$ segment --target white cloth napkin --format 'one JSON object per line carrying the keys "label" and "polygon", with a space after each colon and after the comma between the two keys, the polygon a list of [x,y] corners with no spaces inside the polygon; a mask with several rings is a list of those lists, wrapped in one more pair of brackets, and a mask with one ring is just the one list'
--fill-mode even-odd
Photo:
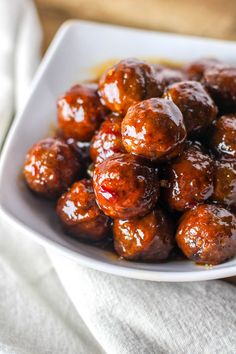
{"label": "white cloth napkin", "polygon": [[24,103],[28,87],[39,61],[40,54],[41,34],[41,30],[36,12],[32,2],[25,0],[0,0],[0,81],[1,88],[0,93],[0,146],[15,110],[20,108],[22,103]]}
{"label": "white cloth napkin", "polygon": [[[155,283],[122,278],[84,268],[48,249],[47,254],[43,248],[27,239],[24,235],[14,234],[9,225],[0,220],[0,353],[9,354],[43,354],[114,353],[120,354],[157,353],[212,354],[217,353],[226,354],[236,353],[236,314],[235,287],[222,281],[216,281],[193,283]],[[41,34],[36,13],[30,0],[0,0],[0,130],[2,138],[14,112],[24,101],[29,82],[38,62]]]}

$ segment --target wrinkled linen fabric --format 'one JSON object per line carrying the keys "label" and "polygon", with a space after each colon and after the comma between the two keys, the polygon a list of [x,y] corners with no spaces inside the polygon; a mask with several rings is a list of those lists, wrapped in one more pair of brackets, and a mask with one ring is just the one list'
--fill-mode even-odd
{"label": "wrinkled linen fabric", "polygon": [[[236,350],[236,287],[223,281],[216,281],[189,283],[159,283],[135,280],[118,277],[82,267],[50,249],[45,249],[21,234],[12,230],[11,226],[0,219],[0,354],[76,354],[81,353],[138,354],[142,353],[173,354],[181,353],[186,354],[234,354]],[[20,109],[25,101],[31,79],[39,62],[40,44],[42,36],[38,19],[33,3],[28,0],[0,0],[0,146],[14,113]]]}
{"label": "wrinkled linen fabric", "polygon": [[0,147],[11,121],[14,113],[24,104],[30,82],[39,62],[40,54],[40,49],[42,34],[37,14],[34,6],[31,1],[23,0],[0,0],[0,83],[1,87],[0,94]]}
{"label": "wrinkled linen fabric", "polygon": [[61,257],[54,253],[51,258],[58,275],[69,296],[83,320],[106,352],[115,354],[124,353],[172,354],[179,353],[197,354],[236,353],[236,295],[235,286],[219,280],[203,282],[183,283],[160,283],[129,279],[115,276],[82,267],[67,259],[61,262]]}
{"label": "wrinkled linen fabric", "polygon": [[47,354],[104,353],[95,340],[92,334],[82,320],[62,286],[53,266],[44,248],[26,238],[22,235],[11,231],[10,226],[1,220],[0,231],[0,354]]}

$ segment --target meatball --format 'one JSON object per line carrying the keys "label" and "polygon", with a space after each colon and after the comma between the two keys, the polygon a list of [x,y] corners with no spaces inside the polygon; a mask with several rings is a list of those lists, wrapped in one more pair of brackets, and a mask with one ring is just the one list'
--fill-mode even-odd
{"label": "meatball", "polygon": [[176,240],[179,247],[188,258],[200,264],[210,264],[214,265],[219,264],[234,256],[236,253],[236,217],[230,212],[224,208],[216,205],[204,204],[206,205],[200,205],[182,215],[176,236]]}
{"label": "meatball", "polygon": [[78,141],[72,138],[70,138],[66,140],[67,144],[73,149],[77,157],[81,163],[87,165],[87,164],[89,161],[90,155],[89,150],[90,152],[90,142],[88,142]]}
{"label": "meatball", "polygon": [[184,70],[185,70],[187,76],[190,80],[201,81],[205,72],[207,69],[216,67],[224,65],[223,64],[223,63],[216,59],[212,58],[201,58],[203,59],[199,59],[185,66]]}
{"label": "meatball", "polygon": [[73,138],[80,141],[89,141],[92,137],[94,133],[99,127],[104,117],[108,110],[101,104],[99,97],[97,93],[97,85],[93,84],[80,84],[71,88],[64,96],[59,99],[57,103],[58,111],[58,122],[59,126],[62,130],[65,138]]}
{"label": "meatball", "polygon": [[78,141],[72,138],[70,138],[66,140],[67,144],[72,148],[75,153],[77,158],[79,161],[81,165],[80,173],[79,177],[87,177],[87,170],[91,162],[90,157],[90,142],[86,142]]}
{"label": "meatball", "polygon": [[84,179],[74,183],[70,189],[62,195],[57,204],[57,213],[64,228],[69,234],[77,238],[89,241],[100,241],[108,234],[109,228],[109,218],[102,213],[98,206],[97,206],[91,180]]}
{"label": "meatball", "polygon": [[25,179],[30,189],[42,196],[51,199],[58,197],[61,194],[73,183],[80,169],[80,165],[74,153],[66,143],[59,139],[52,138],[48,138],[38,142],[27,153],[24,165],[24,170],[23,170]]}
{"label": "meatball", "polygon": [[212,196],[212,200],[226,205],[232,207],[236,207],[236,159],[234,162],[226,161],[217,161],[216,166],[214,177],[214,192]]}
{"label": "meatball", "polygon": [[110,109],[115,112],[119,112],[121,114],[125,114],[130,106],[138,102],[151,97],[160,96],[161,92],[156,82],[155,71],[151,65],[137,59],[125,59],[106,71],[101,77],[99,83],[99,93],[104,104]]}
{"label": "meatball", "polygon": [[180,110],[182,112],[186,128],[188,133],[201,133],[205,131],[207,127],[211,124],[216,117],[217,113],[217,108],[213,101],[209,95],[200,83],[196,81],[182,81],[174,84],[169,87],[164,94],[164,98],[172,100],[176,104]]}
{"label": "meatball", "polygon": [[236,114],[228,114],[230,115],[225,115],[220,118],[217,122],[214,128],[210,143],[210,144],[213,149],[220,157],[225,158],[232,159],[236,159]]}
{"label": "meatball", "polygon": [[175,69],[168,68],[164,68],[161,70],[156,70],[156,80],[162,94],[163,94],[166,88],[170,85],[174,83],[180,82],[186,80],[186,76],[185,75],[182,71]]}
{"label": "meatball", "polygon": [[157,171],[146,162],[139,157],[127,154],[116,154],[97,165],[94,171],[93,178],[94,190],[98,204],[105,214],[113,218],[128,218],[145,215],[154,207],[159,196],[159,184],[157,176]]}
{"label": "meatball", "polygon": [[171,101],[161,98],[151,98],[130,107],[125,117],[122,122],[122,139],[125,149],[130,153],[143,156],[144,157],[153,160],[167,160],[177,156],[182,151],[186,137],[186,131],[182,114],[177,106]]}
{"label": "meatball", "polygon": [[117,116],[112,115],[103,122],[99,130],[95,135],[92,140],[90,150],[90,155],[92,160],[96,163],[100,163],[107,158],[115,154],[116,153],[120,153],[125,152],[122,141],[121,130],[121,126],[122,118]]}
{"label": "meatball", "polygon": [[155,262],[166,260],[174,246],[174,235],[172,222],[163,212],[159,207],[143,217],[129,219],[115,219],[113,231],[114,235],[114,246],[117,253],[121,256],[128,260],[138,261]]}
{"label": "meatball", "polygon": [[205,71],[203,78],[203,82],[205,86],[209,92],[219,108],[221,112],[225,113],[229,112],[230,113],[236,110],[236,67],[224,66],[217,67],[211,68]]}
{"label": "meatball", "polygon": [[163,175],[164,183],[162,182],[163,187],[162,192],[162,196],[171,210],[183,211],[207,200],[213,194],[213,182],[214,164],[212,159],[206,154],[202,150],[200,143],[194,142],[196,143],[188,143],[186,148],[182,155],[164,168]]}

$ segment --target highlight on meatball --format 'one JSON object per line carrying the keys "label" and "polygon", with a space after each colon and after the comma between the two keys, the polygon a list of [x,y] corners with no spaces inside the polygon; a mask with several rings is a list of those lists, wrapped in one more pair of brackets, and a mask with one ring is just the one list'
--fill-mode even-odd
{"label": "highlight on meatball", "polygon": [[129,59],[122,60],[117,64],[107,70],[101,77],[99,83],[99,93],[103,103],[111,110],[119,113],[124,116],[130,106],[147,98],[152,97],[161,96],[162,93],[159,88],[156,81],[155,72],[152,66],[141,60],[129,58]]}
{"label": "highlight on meatball", "polygon": [[115,219],[113,228],[114,238],[114,246],[117,253],[125,259],[134,261],[157,262],[166,260],[174,246],[174,231],[172,222],[169,218],[160,208],[156,208],[145,216],[131,219]]}
{"label": "highlight on meatball", "polygon": [[176,238],[177,244],[185,255],[190,259],[200,264],[217,265],[227,260],[236,255],[236,218],[234,214],[222,207],[217,205],[204,204],[198,206],[187,212],[182,217],[177,231]]}
{"label": "highlight on meatball", "polygon": [[186,136],[186,131],[183,119],[183,115],[177,106],[172,101],[161,98],[151,98],[131,106],[122,122],[122,139],[125,149],[130,153],[144,157],[148,159],[157,161],[160,160],[167,160],[177,156],[182,152]]}
{"label": "highlight on meatball", "polygon": [[122,141],[121,131],[121,127],[122,117],[112,115],[106,119],[102,124],[100,128],[96,133],[93,138],[91,142],[90,153],[91,158],[96,164],[100,163],[109,157],[117,153],[121,153],[125,151]]}
{"label": "highlight on meatball", "polygon": [[80,165],[74,153],[66,143],[60,139],[52,138],[48,138],[38,142],[37,144],[33,145],[26,155],[23,172],[27,184],[31,190],[42,196],[50,199],[54,199],[63,193],[74,181],[78,174],[80,167]]}
{"label": "highlight on meatball", "polygon": [[234,161],[217,161],[214,176],[214,191],[211,199],[216,202],[232,207],[236,207],[236,160]]}
{"label": "highlight on meatball", "polygon": [[210,145],[213,149],[221,158],[232,159],[236,159],[236,114],[228,114],[230,115],[225,115],[220,117],[220,118],[216,123],[215,127],[214,127],[210,143]]}
{"label": "highlight on meatball", "polygon": [[221,112],[226,113],[230,113],[236,111],[236,67],[228,66],[219,66],[221,67],[216,67],[206,70],[203,76],[202,80],[206,88],[209,92],[219,108]]}
{"label": "highlight on meatball", "polygon": [[57,103],[58,113],[58,124],[62,131],[65,138],[73,138],[80,141],[89,141],[92,137],[94,133],[99,127],[105,116],[108,110],[101,104],[99,97],[97,93],[97,85],[93,84],[78,84],[70,89],[65,95],[60,98]]}
{"label": "highlight on meatball", "polygon": [[87,175],[91,178],[93,178],[94,168],[95,170],[95,165],[96,164],[93,163],[89,164],[89,165],[86,171]]}
{"label": "highlight on meatball", "polygon": [[62,195],[57,204],[57,213],[64,228],[69,234],[77,238],[92,242],[101,240],[105,238],[109,231],[109,218],[103,214],[96,203],[95,197],[91,180],[84,179],[74,183],[70,189]]}
{"label": "highlight on meatball", "polygon": [[165,92],[163,97],[172,101],[178,106],[183,115],[185,125],[188,133],[203,133],[211,123],[215,120],[218,110],[215,104],[209,95],[200,83],[196,81],[184,81],[177,83],[173,84],[167,88]]}
{"label": "highlight on meatball", "polygon": [[93,184],[97,202],[99,206],[105,214],[113,218],[128,218],[145,215],[154,207],[159,196],[159,182],[157,176],[157,171],[145,161],[139,157],[127,154],[117,154],[112,156],[96,166],[93,176]]}
{"label": "highlight on meatball", "polygon": [[193,207],[205,201],[210,198],[213,192],[213,183],[214,163],[210,156],[205,153],[204,152],[199,142],[192,143],[188,142],[185,150],[181,156],[166,166],[163,172],[164,187],[162,189],[162,196],[170,209],[182,212],[183,211]]}

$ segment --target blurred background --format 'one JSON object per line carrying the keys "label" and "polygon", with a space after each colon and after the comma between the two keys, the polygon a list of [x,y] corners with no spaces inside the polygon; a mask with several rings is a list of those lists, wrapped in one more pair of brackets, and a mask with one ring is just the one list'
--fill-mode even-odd
{"label": "blurred background", "polygon": [[44,30],[44,52],[58,28],[62,23],[68,19],[75,18],[135,27],[185,34],[204,36],[215,38],[228,39],[236,40],[236,0],[149,0],[35,0]]}

